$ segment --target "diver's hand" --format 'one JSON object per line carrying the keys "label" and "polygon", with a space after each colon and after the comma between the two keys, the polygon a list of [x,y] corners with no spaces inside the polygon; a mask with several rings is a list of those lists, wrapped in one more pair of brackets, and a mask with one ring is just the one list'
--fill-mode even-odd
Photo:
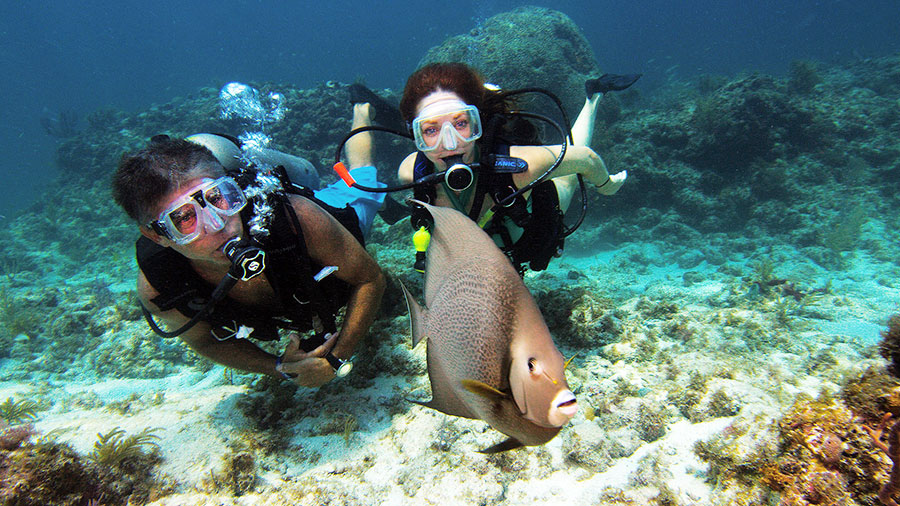
{"label": "diver's hand", "polygon": [[297,378],[292,378],[291,381],[300,386],[316,388],[323,385],[335,377],[334,369],[325,358],[312,357],[290,362],[284,361],[281,365],[281,372],[289,374],[296,374]]}
{"label": "diver's hand", "polygon": [[624,183],[627,177],[627,171],[622,171],[615,174],[611,174],[607,183],[598,188],[598,192],[604,195],[613,195],[619,190]]}
{"label": "diver's hand", "polygon": [[324,343],[310,352],[306,352],[300,348],[300,337],[295,331],[289,334],[289,342],[282,355],[283,362],[294,362],[308,358],[323,357],[332,349],[337,341],[337,334],[326,334]]}

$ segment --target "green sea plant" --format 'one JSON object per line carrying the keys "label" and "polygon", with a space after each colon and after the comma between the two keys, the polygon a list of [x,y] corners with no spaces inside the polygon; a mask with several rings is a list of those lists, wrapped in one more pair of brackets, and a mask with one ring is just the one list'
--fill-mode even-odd
{"label": "green sea plant", "polygon": [[24,264],[19,255],[0,259],[0,270],[7,281],[14,282],[19,274],[24,271]]}
{"label": "green sea plant", "polygon": [[706,96],[696,99],[694,109],[690,121],[693,126],[699,131],[706,134],[710,134],[714,133],[721,123],[722,112],[719,107],[714,97]]}
{"label": "green sea plant", "polygon": [[773,313],[775,321],[780,327],[789,328],[791,325],[791,316],[798,313],[799,305],[797,302],[789,297],[783,297],[779,295],[776,297],[773,309],[774,309]]}
{"label": "green sea plant", "polygon": [[635,428],[640,438],[647,442],[652,442],[658,440],[666,434],[667,414],[664,408],[646,404],[644,408],[640,411]]}
{"label": "green sea plant", "polygon": [[357,420],[355,416],[351,414],[347,414],[344,420],[344,424],[342,434],[342,436],[345,442],[345,446],[349,446],[352,435],[355,430],[359,429],[359,425]]}
{"label": "green sea plant", "polygon": [[20,334],[24,334],[32,336],[36,334],[42,320],[45,315],[42,315],[39,308],[31,306],[18,299],[10,294],[8,289],[4,287],[0,289],[0,328],[5,329],[9,337],[16,336]]}
{"label": "green sea plant", "polygon": [[697,88],[701,95],[709,95],[711,94],[726,84],[727,84],[728,78],[722,75],[704,74],[699,77],[697,84]]}
{"label": "green sea plant", "polygon": [[0,419],[11,425],[28,421],[32,421],[37,419],[36,413],[39,409],[39,404],[33,401],[26,399],[16,401],[10,397],[0,405]]}
{"label": "green sea plant", "polygon": [[763,285],[766,285],[774,279],[774,263],[767,258],[753,264],[753,282]]}
{"label": "green sea plant", "polygon": [[830,225],[828,230],[823,235],[823,244],[830,249],[838,253],[854,249],[858,244],[862,226],[867,222],[866,211],[863,206],[859,205],[851,210],[849,214],[841,216]]}
{"label": "green sea plant", "polygon": [[717,389],[710,395],[707,406],[707,411],[711,417],[727,417],[737,415],[741,409],[741,402],[731,396],[723,389]]}
{"label": "green sea plant", "polygon": [[226,490],[236,496],[240,496],[253,490],[258,480],[256,465],[256,461],[252,453],[245,451],[233,450],[222,457],[224,465],[220,471],[210,470],[208,475],[203,480],[204,487],[211,492],[218,492]]}
{"label": "green sea plant", "polygon": [[137,434],[125,437],[125,431],[118,426],[105,434],[98,433],[98,439],[95,443],[92,451],[87,457],[98,463],[118,468],[127,459],[137,458],[148,455],[145,449],[158,450],[160,444],[156,442],[160,437],[152,433],[158,429],[152,428],[146,428]]}
{"label": "green sea plant", "polygon": [[818,72],[817,63],[807,60],[793,60],[790,65],[788,85],[792,91],[803,94],[807,94],[814,90],[815,86],[821,83],[822,79]]}
{"label": "green sea plant", "polygon": [[697,422],[702,421],[702,414],[696,409],[703,397],[703,392],[699,392],[688,388],[683,388],[677,387],[670,391],[668,397],[670,402],[676,407],[683,416],[693,422]]}

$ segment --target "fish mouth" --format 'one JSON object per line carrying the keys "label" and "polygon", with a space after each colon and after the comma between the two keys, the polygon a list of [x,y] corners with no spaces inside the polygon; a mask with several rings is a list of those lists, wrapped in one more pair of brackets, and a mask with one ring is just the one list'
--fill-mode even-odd
{"label": "fish mouth", "polygon": [[553,408],[550,414],[550,421],[556,426],[561,426],[574,416],[578,409],[577,399],[573,393],[569,390],[565,390],[557,394],[552,404]]}

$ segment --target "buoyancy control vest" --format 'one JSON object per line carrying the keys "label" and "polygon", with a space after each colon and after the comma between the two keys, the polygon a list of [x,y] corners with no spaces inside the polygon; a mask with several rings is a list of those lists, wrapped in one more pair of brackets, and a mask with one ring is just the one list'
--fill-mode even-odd
{"label": "buoyancy control vest", "polygon": [[[266,254],[265,275],[280,303],[278,308],[248,308],[227,297],[216,305],[205,320],[211,325],[214,336],[222,340],[252,328],[252,338],[262,340],[279,339],[278,328],[304,332],[310,330],[336,332],[335,315],[348,301],[351,290],[350,285],[336,277],[327,275],[318,282],[314,277],[328,267],[311,262],[302,229],[287,194],[276,191],[266,196],[275,214],[269,226],[269,234],[258,241]],[[137,263],[148,281],[159,294],[151,301],[164,311],[174,309],[189,318],[198,313],[209,300],[215,287],[202,278],[191,266],[189,260],[171,248],[163,247],[142,236],[136,243]],[[334,217],[364,246],[364,241],[355,210],[349,207],[336,208],[316,199],[312,191],[301,187],[287,186],[289,193],[302,196],[312,201]],[[252,216],[252,205],[247,205],[240,215],[245,231]]]}
{"label": "buoyancy control vest", "polygon": [[[535,186],[527,199],[519,195],[508,206],[498,208],[492,218],[483,227],[488,234],[499,239],[499,247],[510,259],[515,267],[522,273],[526,262],[534,272],[546,269],[550,260],[561,252],[565,239],[563,218],[555,185],[550,179]],[[477,173],[472,206],[468,212],[469,218],[478,223],[485,196],[490,196],[496,204],[517,191],[511,172],[494,170],[493,165],[509,158],[510,145],[497,143],[489,153],[482,153],[480,167]],[[434,165],[422,152],[418,152],[414,162],[413,179],[417,180],[434,172]],[[436,201],[436,188],[433,184],[414,187],[414,198],[432,204]],[[420,208],[414,208],[411,222],[415,230],[427,222],[427,214]],[[512,238],[510,231],[512,224],[522,229],[522,234],[516,239]],[[466,209],[457,209],[465,214]]]}

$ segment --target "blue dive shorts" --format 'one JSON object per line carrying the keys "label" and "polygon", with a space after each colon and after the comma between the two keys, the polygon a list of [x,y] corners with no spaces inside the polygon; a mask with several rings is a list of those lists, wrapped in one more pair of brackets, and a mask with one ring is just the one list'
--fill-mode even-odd
{"label": "blue dive shorts", "polygon": [[[350,187],[342,180],[338,181],[320,190],[316,190],[314,194],[317,198],[332,206],[340,208],[349,205],[356,211],[361,229],[364,235],[368,233],[377,212],[380,209],[386,194],[369,192]],[[350,171],[355,180],[364,186],[382,188],[386,185],[377,181],[377,174],[374,166],[363,166]]]}

